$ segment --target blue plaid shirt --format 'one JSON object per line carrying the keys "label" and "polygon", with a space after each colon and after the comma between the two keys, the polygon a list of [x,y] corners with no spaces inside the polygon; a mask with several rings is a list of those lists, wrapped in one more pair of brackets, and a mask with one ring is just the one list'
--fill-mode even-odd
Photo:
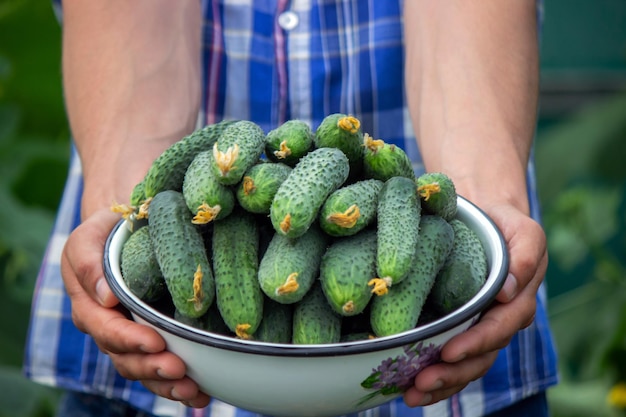
{"label": "blue plaid shirt", "polygon": [[[204,78],[201,123],[210,123],[226,118],[255,120],[266,132],[287,120],[298,118],[316,127],[326,114],[338,112],[353,114],[361,120],[364,131],[404,148],[413,161],[418,175],[423,169],[408,114],[404,89],[401,2],[373,0],[273,0],[204,1],[203,62]],[[126,380],[116,373],[108,356],[101,353],[92,339],[75,328],[71,319],[70,302],[64,291],[60,270],[61,251],[69,234],[79,223],[79,205],[82,188],[81,168],[76,153],[72,150],[71,167],[55,226],[42,265],[35,292],[24,367],[27,377],[44,384],[109,396],[127,401],[139,409],[163,416],[227,416],[240,417],[257,415],[214,400],[205,410],[187,409],[179,403],[154,396],[139,383]],[[438,416],[482,416],[547,388],[557,382],[556,358],[547,321],[545,291],[543,286],[538,295],[536,319],[533,325],[517,334],[506,349],[501,351],[492,369],[482,378],[469,384],[465,390],[449,399],[428,407],[410,409],[399,399],[381,407],[359,414],[404,417]],[[534,218],[539,219],[532,164],[529,168],[529,195]]]}

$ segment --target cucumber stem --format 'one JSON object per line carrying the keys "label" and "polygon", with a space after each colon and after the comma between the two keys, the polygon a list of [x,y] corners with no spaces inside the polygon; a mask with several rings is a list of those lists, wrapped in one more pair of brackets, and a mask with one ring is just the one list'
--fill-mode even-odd
{"label": "cucumber stem", "polygon": [[347,314],[349,314],[353,312],[355,307],[354,302],[351,300],[350,300],[345,303],[344,303],[342,307],[342,311]]}
{"label": "cucumber stem", "polygon": [[197,269],[194,274],[193,283],[193,297],[186,301],[194,303],[194,309],[199,312],[202,308],[202,299],[204,298],[204,294],[202,288],[202,283],[203,275],[201,265],[198,265]]}
{"label": "cucumber stem", "polygon": [[360,127],[360,121],[356,118],[352,116],[344,116],[338,120],[337,125],[339,128],[352,134],[356,134]]}
{"label": "cucumber stem", "polygon": [[360,211],[359,207],[355,203],[342,213],[332,213],[327,216],[327,221],[340,227],[345,228],[350,228],[354,227],[360,217]]}
{"label": "cucumber stem", "polygon": [[242,184],[244,195],[248,196],[256,190],[256,187],[253,179],[249,176],[245,176],[243,179],[243,184]]}
{"label": "cucumber stem", "polygon": [[120,213],[125,220],[130,220],[134,219],[135,211],[136,211],[136,207],[130,205],[119,203],[113,203],[111,207],[110,208],[112,212],[116,213]]}
{"label": "cucumber stem", "polygon": [[377,153],[378,151],[384,147],[385,143],[384,141],[380,139],[376,140],[372,138],[369,134],[365,133],[363,141],[364,145],[367,149],[373,153]]}
{"label": "cucumber stem", "polygon": [[387,294],[388,289],[391,285],[392,281],[390,277],[385,277],[381,278],[374,278],[368,281],[368,286],[373,286],[371,292],[379,296]]}
{"label": "cucumber stem", "polygon": [[287,142],[288,141],[284,140],[280,143],[280,150],[274,151],[274,153],[275,157],[279,159],[283,159],[291,155],[291,149],[287,146]]}
{"label": "cucumber stem", "polygon": [[247,340],[251,339],[251,335],[247,332],[251,327],[251,325],[247,323],[243,323],[245,324],[238,324],[235,329],[235,333],[238,338]]}
{"label": "cucumber stem", "polygon": [[298,290],[299,286],[297,280],[298,272],[292,272],[287,278],[284,284],[276,289],[276,295],[280,296],[281,295],[292,293]]}
{"label": "cucumber stem", "polygon": [[136,217],[137,220],[142,219],[148,218],[148,214],[150,202],[152,201],[152,197],[150,197],[145,200],[142,203],[139,207],[138,210]]}
{"label": "cucumber stem", "polygon": [[221,176],[227,175],[230,170],[234,168],[234,163],[238,159],[239,151],[239,147],[237,143],[227,149],[224,153],[218,150],[217,141],[213,148],[213,155],[216,163],[220,171]]}
{"label": "cucumber stem", "polygon": [[431,195],[439,193],[441,190],[441,188],[438,182],[432,182],[434,183],[424,184],[418,187],[417,190],[418,194],[426,201],[428,201],[431,196]]}
{"label": "cucumber stem", "polygon": [[204,201],[198,208],[197,214],[193,217],[192,222],[194,224],[206,224],[212,221],[217,217],[221,210],[221,205],[210,206]]}
{"label": "cucumber stem", "polygon": [[280,223],[279,226],[281,231],[285,234],[286,234],[290,231],[291,227],[291,215],[289,212]]}

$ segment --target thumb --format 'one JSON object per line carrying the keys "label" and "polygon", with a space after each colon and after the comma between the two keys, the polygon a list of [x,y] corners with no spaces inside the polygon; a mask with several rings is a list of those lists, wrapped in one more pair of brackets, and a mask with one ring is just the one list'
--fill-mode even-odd
{"label": "thumb", "polygon": [[119,215],[110,212],[107,208],[94,213],[73,231],[66,243],[63,250],[62,273],[66,288],[70,296],[82,292],[104,307],[114,307],[118,302],[105,280],[102,263],[104,254],[104,248],[107,237],[119,219]]}

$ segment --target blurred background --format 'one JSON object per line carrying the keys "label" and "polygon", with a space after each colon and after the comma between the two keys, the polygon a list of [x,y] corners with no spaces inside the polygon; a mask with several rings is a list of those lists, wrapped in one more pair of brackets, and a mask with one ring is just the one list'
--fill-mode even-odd
{"label": "blurred background", "polygon": [[[545,21],[542,46],[541,106],[535,151],[538,181],[550,254],[550,263],[547,276],[550,314],[561,361],[561,384],[548,393],[554,417],[622,416],[625,411],[608,399],[626,379],[626,167],[626,0],[545,0]],[[0,0],[0,341],[0,417],[51,417],[58,394],[55,390],[28,382],[21,375],[22,352],[25,341],[32,289],[67,173],[69,134],[63,107],[60,70],[60,29],[49,1],[21,0]],[[626,402],[626,393],[622,392],[622,403]]]}

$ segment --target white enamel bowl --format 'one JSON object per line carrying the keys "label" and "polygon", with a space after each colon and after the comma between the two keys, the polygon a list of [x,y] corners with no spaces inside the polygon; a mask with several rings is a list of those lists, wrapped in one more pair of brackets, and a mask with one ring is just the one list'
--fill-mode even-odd
{"label": "white enamel bowl", "polygon": [[131,293],[123,281],[119,266],[121,247],[130,234],[124,222],[120,222],[111,233],[106,244],[104,262],[106,278],[113,292],[132,315],[133,319],[153,328],[165,339],[168,349],[184,360],[190,377],[198,383],[203,390],[214,398],[241,408],[268,415],[288,417],[337,416],[374,407],[400,396],[399,387],[406,383],[397,372],[384,373],[390,377],[382,381],[378,372],[392,362],[391,368],[413,368],[409,378],[425,366],[438,360],[438,353],[442,345],[452,337],[466,330],[478,320],[482,311],[489,307],[504,281],[508,268],[508,256],[502,236],[494,224],[481,210],[464,198],[458,197],[458,218],[474,230],[482,242],[488,258],[489,274],[483,287],[466,305],[439,319],[400,334],[368,340],[324,345],[302,345],[274,344],[236,339],[200,330],[180,323],[146,304]]}

